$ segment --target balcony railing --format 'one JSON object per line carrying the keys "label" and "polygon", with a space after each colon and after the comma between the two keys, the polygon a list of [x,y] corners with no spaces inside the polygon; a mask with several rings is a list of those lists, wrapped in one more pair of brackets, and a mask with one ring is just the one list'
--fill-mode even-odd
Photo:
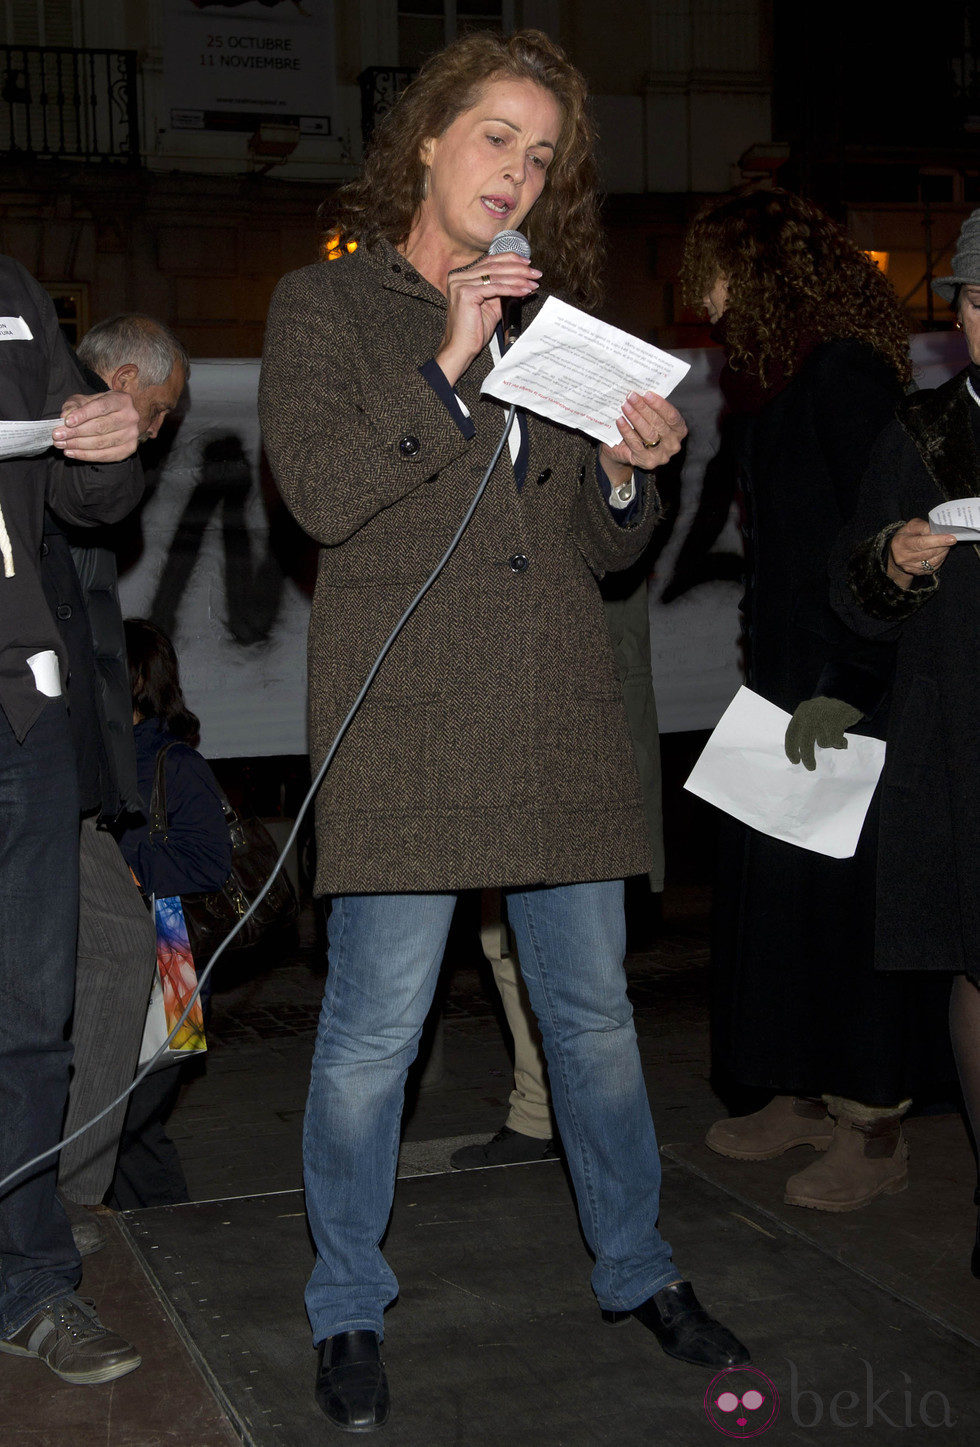
{"label": "balcony railing", "polygon": [[137,57],[135,51],[50,47],[0,46],[0,156],[10,159],[49,159],[93,162],[100,160],[139,166],[140,158],[137,99]]}

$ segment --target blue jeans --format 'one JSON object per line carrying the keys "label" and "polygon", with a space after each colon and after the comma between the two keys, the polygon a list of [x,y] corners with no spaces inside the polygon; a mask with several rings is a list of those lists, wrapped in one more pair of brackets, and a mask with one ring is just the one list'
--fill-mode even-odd
{"label": "blue jeans", "polygon": [[[71,1047],[64,1037],[73,1002],[78,901],[78,847],[79,813],[75,759],[63,700],[49,701],[22,743],[18,743],[0,709],[0,994],[0,1178],[59,1140],[68,1088]],[[54,1194],[59,1160],[55,1157],[0,1194],[0,1338],[14,1334],[41,1306],[74,1290],[82,1274],[67,1218]]]}
{"label": "blue jeans", "polygon": [[[393,1199],[405,1081],[430,1006],[455,903],[454,894],[343,896],[334,900],[329,927],[329,967],[317,1037],[304,1128],[306,1204],[318,1257],[305,1295],[315,1343],[347,1329],[382,1331],[383,1310],[397,1295],[397,1283],[380,1250]],[[591,1284],[602,1308],[631,1309],[678,1276],[669,1247],[657,1231],[661,1172],[658,1148],[641,1069],[623,965],[625,934],[621,881],[508,891],[507,906],[523,974],[542,1035],[557,1119],[576,1193],[582,1227],[595,1261]]]}

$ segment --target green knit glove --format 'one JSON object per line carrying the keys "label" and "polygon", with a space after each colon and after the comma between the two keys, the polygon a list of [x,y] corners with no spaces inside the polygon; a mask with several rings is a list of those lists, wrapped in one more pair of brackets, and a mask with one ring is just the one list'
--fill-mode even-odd
{"label": "green knit glove", "polygon": [[842,700],[821,696],[802,701],[794,712],[786,731],[784,744],[786,755],[793,764],[802,763],[808,771],[816,770],[815,745],[825,748],[846,749],[849,744],[844,731],[865,717],[861,712]]}

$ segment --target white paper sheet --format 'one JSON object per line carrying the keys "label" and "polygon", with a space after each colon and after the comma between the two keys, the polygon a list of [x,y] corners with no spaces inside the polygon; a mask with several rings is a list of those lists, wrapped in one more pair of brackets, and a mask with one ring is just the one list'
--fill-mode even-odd
{"label": "white paper sheet", "polygon": [[960,541],[980,541],[980,497],[971,497],[951,500],[935,507],[929,512],[928,519],[933,533],[945,533],[955,535]]}
{"label": "white paper sheet", "polygon": [[743,822],[771,836],[830,857],[849,858],[855,853],[864,820],[884,762],[886,744],[873,738],[848,733],[847,750],[816,748],[816,771],[792,764],[785,754],[784,737],[791,716],[743,685],[715,728],[684,787]]}
{"label": "white paper sheet", "polygon": [[623,440],[615,424],[629,391],[653,391],[666,398],[688,371],[689,365],[628,333],[600,321],[554,297],[549,297],[532,323],[485,379],[480,390],[509,405],[515,404],[614,446]]}
{"label": "white paper sheet", "polygon": [[54,428],[60,426],[63,421],[60,417],[40,420],[20,420],[0,421],[0,460],[16,457],[29,457],[38,455],[52,446],[52,433]]}
{"label": "white paper sheet", "polygon": [[44,650],[29,656],[26,661],[33,674],[37,691],[48,697],[59,697],[62,692],[59,663],[56,653],[52,650]]}

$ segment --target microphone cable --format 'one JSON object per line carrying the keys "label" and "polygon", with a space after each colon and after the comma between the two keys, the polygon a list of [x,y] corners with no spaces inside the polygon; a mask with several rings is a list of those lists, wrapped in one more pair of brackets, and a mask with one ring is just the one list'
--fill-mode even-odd
{"label": "microphone cable", "polygon": [[302,802],[292,829],[267,880],[246,911],[221,942],[208,964],[199,975],[197,984],[180,1017],[164,1042],[139,1071],[130,1085],[99,1112],[69,1135],[0,1179],[0,1196],[14,1182],[78,1139],[88,1130],[116,1109],[152,1071],[184,1024],[216,962],[265,897],[283,867],[286,856],[296,839],[306,813],[317,792],[343,738],[366,696],[383,662],[402,630],[444,570],[467,528],[485,491],[505,445],[516,415],[516,406],[512,405],[508,411],[503,431],[478,487],[453,537],[432,572],[401,615],[374,661],[361,688],[339,728]]}

